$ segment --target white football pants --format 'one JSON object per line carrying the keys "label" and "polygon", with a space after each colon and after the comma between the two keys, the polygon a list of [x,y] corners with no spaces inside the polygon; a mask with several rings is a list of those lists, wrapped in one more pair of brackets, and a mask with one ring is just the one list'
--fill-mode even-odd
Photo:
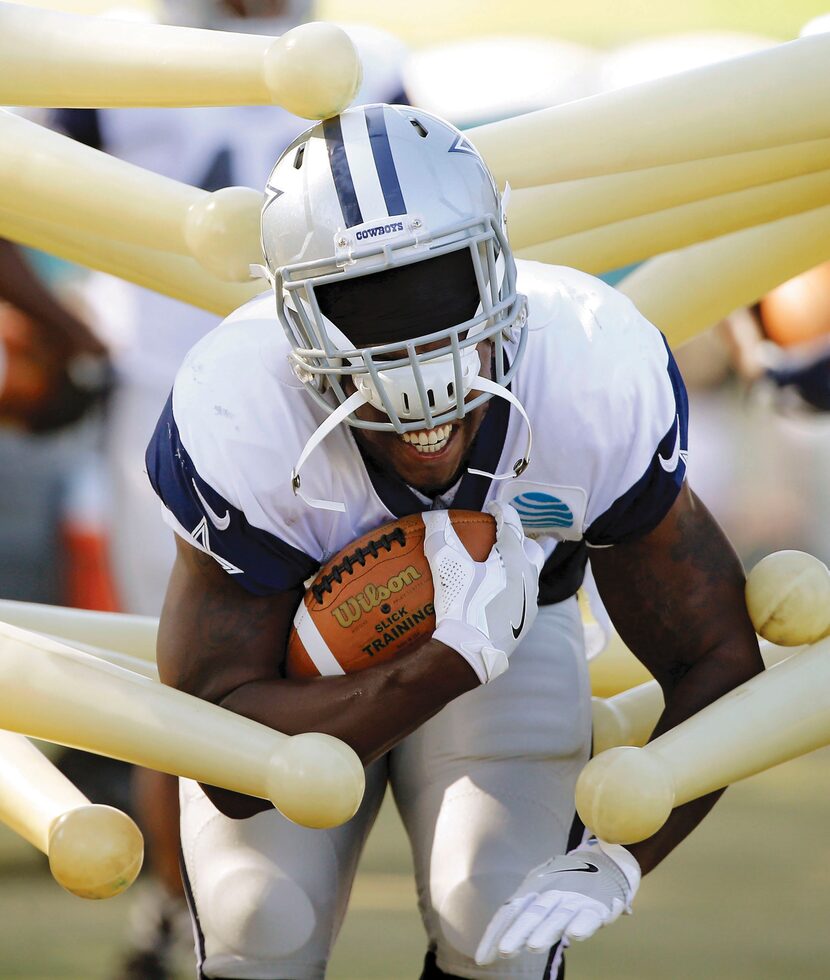
{"label": "white football pants", "polygon": [[[459,697],[368,770],[366,796],[358,814],[343,827],[321,832],[300,828],[271,810],[239,822],[220,815],[194,781],[181,781],[182,839],[185,868],[193,903],[201,977],[258,980],[317,980],[324,977],[329,953],[343,918],[359,854],[379,807],[388,777],[413,848],[420,908],[430,947],[436,950],[438,966],[447,974],[469,978],[543,980],[547,957],[530,953],[486,967],[476,967],[472,957],[489,919],[536,864],[565,851],[574,816],[574,782],[589,756],[591,733],[590,689],[581,623],[575,598],[559,604],[541,608],[532,630],[511,657],[509,670],[490,684]],[[412,963],[413,978],[421,967]]]}

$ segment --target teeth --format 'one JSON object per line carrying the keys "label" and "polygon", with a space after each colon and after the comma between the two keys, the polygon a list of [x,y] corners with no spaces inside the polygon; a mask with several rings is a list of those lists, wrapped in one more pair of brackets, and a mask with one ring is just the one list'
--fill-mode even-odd
{"label": "teeth", "polygon": [[452,430],[452,424],[446,424],[430,430],[421,430],[402,433],[400,438],[422,454],[432,454],[438,452],[444,448],[449,440]]}

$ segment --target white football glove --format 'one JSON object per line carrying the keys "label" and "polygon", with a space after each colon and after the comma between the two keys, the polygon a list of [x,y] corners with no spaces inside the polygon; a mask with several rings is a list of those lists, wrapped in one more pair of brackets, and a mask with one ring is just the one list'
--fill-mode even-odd
{"label": "white football glove", "polygon": [[475,562],[461,543],[446,511],[425,512],[422,516],[426,527],[424,550],[434,581],[436,626],[433,637],[455,650],[470,663],[482,683],[492,680],[507,669],[509,656],[530,628],[537,614],[538,578],[545,558],[539,545],[525,537],[518,514],[510,504],[490,503],[484,509],[496,519],[496,541],[486,561]]}
{"label": "white football glove", "polygon": [[642,876],[638,862],[627,848],[592,839],[564,855],[551,859],[530,872],[513,896],[502,906],[488,925],[475,956],[477,965],[487,965],[499,958],[513,957],[526,949],[532,952],[545,953],[560,940],[586,940],[605,924],[615,921],[623,912],[629,913]]}

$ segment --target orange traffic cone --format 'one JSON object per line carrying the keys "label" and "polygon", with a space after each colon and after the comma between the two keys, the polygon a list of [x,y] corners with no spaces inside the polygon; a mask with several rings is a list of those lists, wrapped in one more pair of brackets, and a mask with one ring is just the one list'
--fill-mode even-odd
{"label": "orange traffic cone", "polygon": [[120,606],[110,566],[106,516],[105,487],[100,466],[94,461],[84,461],[70,483],[60,527],[60,536],[64,557],[63,603],[68,606],[103,611],[119,611]]}

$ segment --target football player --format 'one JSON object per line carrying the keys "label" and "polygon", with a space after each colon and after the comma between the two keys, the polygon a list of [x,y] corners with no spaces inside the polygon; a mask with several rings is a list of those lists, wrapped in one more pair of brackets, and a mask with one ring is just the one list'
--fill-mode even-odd
{"label": "football player", "polygon": [[[664,337],[622,296],[598,280],[571,269],[514,261],[507,239],[502,200],[482,158],[464,135],[432,114],[408,107],[371,104],[322,122],[294,141],[270,173],[262,219],[263,271],[274,288],[234,313],[187,355],[148,449],[147,470],[178,544],[160,627],[158,660],[164,682],[288,733],[321,730],[346,740],[367,764],[367,793],[357,817],[334,831],[311,831],[291,824],[266,803],[182,781],[182,854],[197,932],[200,976],[305,980],[322,977],[343,914],[360,849],[389,781],[411,841],[428,950],[422,977],[545,978],[561,975],[563,943],[586,937],[630,908],[640,880],[704,817],[715,795],[680,807],[654,838],[624,849],[583,834],[574,813],[574,784],[591,751],[590,692],[576,595],[589,553],[602,597],[622,637],[663,685],[666,707],[657,732],[673,726],[763,668],[744,602],[742,568],[720,530],[685,481],[688,401]],[[287,637],[306,580],[334,553],[376,526],[417,511],[424,515],[437,614],[435,635],[418,648],[358,674],[287,681],[281,669]],[[489,509],[497,518],[498,540],[486,562],[474,563],[447,524],[447,508]]]}

